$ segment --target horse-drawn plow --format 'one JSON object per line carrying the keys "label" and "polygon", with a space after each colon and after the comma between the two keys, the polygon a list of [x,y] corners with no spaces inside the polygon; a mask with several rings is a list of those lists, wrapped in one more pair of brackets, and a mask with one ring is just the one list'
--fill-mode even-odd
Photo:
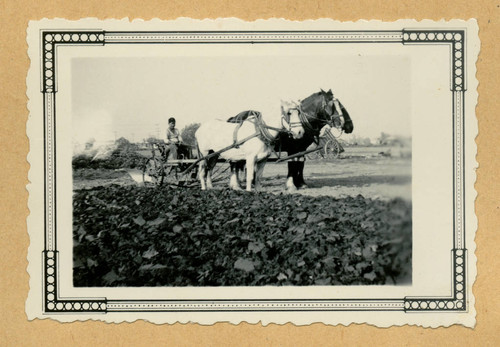
{"label": "horse-drawn plow", "polygon": [[[195,146],[191,146],[185,145],[188,149],[176,159],[165,157],[165,144],[161,142],[150,143],[150,150],[142,168],[142,179],[145,184],[166,185],[189,186],[196,185],[198,173],[198,165],[201,160],[209,160],[220,153],[214,153],[200,159]],[[330,130],[326,130],[323,136],[319,137],[319,141],[311,146],[312,148],[290,155],[285,152],[274,152],[266,161],[270,163],[279,163],[306,156],[305,157],[311,160],[318,160],[325,159],[329,160],[338,159],[344,148]],[[212,181],[218,182],[229,178],[230,170],[230,161],[223,159],[217,159],[212,175]],[[229,146],[226,150],[238,145]]]}
{"label": "horse-drawn plow", "polygon": [[[169,158],[164,154],[166,145],[160,142],[151,144],[150,156],[145,161],[142,170],[142,179],[145,184],[166,185],[191,186],[197,184],[198,167],[197,165],[200,161],[197,157],[194,146],[189,146],[188,154],[181,154],[178,159]],[[228,177],[229,169],[229,163],[225,160],[219,159],[213,174],[213,180],[217,182]]]}

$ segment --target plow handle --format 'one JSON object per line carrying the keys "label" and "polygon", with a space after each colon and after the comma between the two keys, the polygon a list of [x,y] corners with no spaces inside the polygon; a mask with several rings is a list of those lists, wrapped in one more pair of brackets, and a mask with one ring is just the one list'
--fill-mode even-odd
{"label": "plow handle", "polygon": [[190,171],[198,164],[203,160],[207,160],[224,152],[239,146],[249,140],[259,135],[259,133],[254,134],[234,143],[233,144],[213,153],[209,154],[208,155],[198,159],[188,167],[186,169],[182,171],[182,174],[188,173]]}

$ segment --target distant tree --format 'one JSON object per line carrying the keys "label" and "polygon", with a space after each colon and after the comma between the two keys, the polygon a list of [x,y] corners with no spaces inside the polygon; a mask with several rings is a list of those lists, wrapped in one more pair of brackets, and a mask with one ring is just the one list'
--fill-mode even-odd
{"label": "distant tree", "polygon": [[115,142],[116,146],[120,148],[122,148],[130,146],[130,141],[123,137],[119,137]]}
{"label": "distant tree", "polygon": [[389,144],[393,146],[406,147],[411,147],[411,137],[398,136],[394,136],[393,138],[389,140]]}
{"label": "distant tree", "polygon": [[194,146],[196,144],[195,135],[196,130],[200,127],[201,123],[192,123],[183,128],[181,132],[181,136],[183,140],[184,143],[190,145]]}
{"label": "distant tree", "polygon": [[126,151],[135,150],[139,147],[135,144],[130,142],[130,141],[123,137],[121,137],[115,141],[115,143],[117,150],[122,151]]}
{"label": "distant tree", "polygon": [[381,145],[387,145],[390,136],[387,134],[383,132],[382,131],[378,139],[378,143]]}
{"label": "distant tree", "polygon": [[366,146],[372,146],[372,143],[369,137],[364,137],[366,138],[363,138],[360,142],[361,145]]}
{"label": "distant tree", "polygon": [[150,137],[146,139],[145,138],[145,142],[149,144],[151,144],[159,142],[160,140],[154,137]]}
{"label": "distant tree", "polygon": [[87,150],[92,149],[96,140],[93,138],[91,138],[87,140],[85,144],[85,150]]}
{"label": "distant tree", "polygon": [[346,142],[351,146],[355,146],[359,145],[359,140],[358,136],[354,134],[355,135],[353,135],[346,139]]}

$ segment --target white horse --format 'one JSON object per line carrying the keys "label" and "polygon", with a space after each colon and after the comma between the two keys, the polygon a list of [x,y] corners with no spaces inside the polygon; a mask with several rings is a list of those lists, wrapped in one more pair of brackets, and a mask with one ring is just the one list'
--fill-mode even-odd
{"label": "white horse", "polygon": [[[222,120],[212,120],[202,124],[195,133],[198,148],[202,157],[223,150],[220,154],[222,158],[233,161],[245,160],[247,170],[246,191],[252,191],[252,183],[254,179],[256,189],[260,188],[260,179],[267,159],[272,152],[273,142],[281,130],[287,130],[293,138],[300,139],[305,134],[297,110],[289,111],[291,107],[289,103],[281,101],[281,113],[259,117],[261,113],[251,112],[249,117],[239,124],[229,122]],[[199,177],[202,190],[211,189],[212,185],[211,173],[217,159],[218,155],[206,160],[202,160],[199,165]],[[241,189],[237,177],[237,172],[232,172],[229,186],[233,189],[237,190]]]}

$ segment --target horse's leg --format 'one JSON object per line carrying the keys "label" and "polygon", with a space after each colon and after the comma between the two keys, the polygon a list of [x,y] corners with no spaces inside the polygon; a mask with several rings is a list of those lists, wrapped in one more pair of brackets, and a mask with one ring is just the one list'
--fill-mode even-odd
{"label": "horse's leg", "polygon": [[238,174],[239,174],[239,163],[235,162],[230,162],[231,176],[229,185],[231,189],[236,190],[241,190]]}
{"label": "horse's leg", "polygon": [[297,162],[297,187],[302,188],[307,188],[307,185],[304,180],[304,176],[303,174],[305,163],[305,157],[301,157]]}
{"label": "horse's leg", "polygon": [[[206,178],[206,185],[207,189],[213,189],[212,176],[214,166],[213,162],[213,158],[211,158],[207,161]],[[215,161],[217,160],[216,158]]]}
{"label": "horse's leg", "polygon": [[256,166],[255,171],[256,171],[254,179],[254,186],[256,190],[259,190],[261,187],[261,178],[263,174],[263,171],[267,161],[267,159],[263,159],[265,160],[258,161],[256,164]]}
{"label": "horse's leg", "polygon": [[241,180],[240,173],[244,173],[242,174],[245,175],[245,161],[243,160],[238,162],[237,161],[236,169],[237,179],[239,184],[241,185]]}
{"label": "horse's leg", "polygon": [[246,162],[247,177],[246,186],[246,190],[250,192],[252,187],[252,181],[254,177],[255,173],[255,162],[256,158],[253,156],[249,157],[247,157]]}
{"label": "horse's leg", "polygon": [[294,166],[292,171],[293,183],[298,190],[300,188],[300,184],[298,176],[299,171],[299,167],[300,163],[298,159],[299,158],[294,158]]}
{"label": "horse's leg", "polygon": [[294,182],[295,181],[294,176],[295,178],[297,169],[296,171],[297,164],[295,160],[290,160],[292,161],[288,161],[288,173],[287,177],[286,186],[287,190],[290,192],[296,191],[297,189]]}
{"label": "horse's leg", "polygon": [[207,190],[208,189],[213,189],[212,176],[212,174],[213,168],[211,168],[207,170],[206,183]]}
{"label": "horse's leg", "polygon": [[205,160],[202,160],[199,165],[199,177],[202,191],[207,189],[205,182],[206,174],[206,167],[207,165]]}
{"label": "horse's leg", "polygon": [[[213,188],[212,179],[213,170],[216,164],[219,157],[218,155],[216,156],[214,156],[207,160],[207,179],[206,177],[207,185],[207,189],[211,189]],[[214,153],[211,149],[208,154],[210,154]]]}

